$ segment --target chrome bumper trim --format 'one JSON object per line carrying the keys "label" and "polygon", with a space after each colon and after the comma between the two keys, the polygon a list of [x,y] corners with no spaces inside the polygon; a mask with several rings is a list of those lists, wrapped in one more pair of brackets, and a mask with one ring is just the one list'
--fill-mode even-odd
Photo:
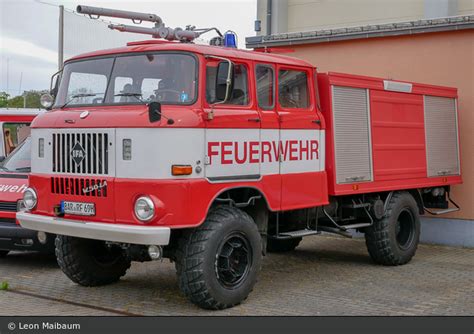
{"label": "chrome bumper trim", "polygon": [[33,230],[42,231],[55,234],[91,239],[134,244],[149,245],[168,245],[170,237],[171,231],[170,227],[140,226],[108,223],[88,222],[33,214],[25,212],[17,212],[17,219],[22,227]]}

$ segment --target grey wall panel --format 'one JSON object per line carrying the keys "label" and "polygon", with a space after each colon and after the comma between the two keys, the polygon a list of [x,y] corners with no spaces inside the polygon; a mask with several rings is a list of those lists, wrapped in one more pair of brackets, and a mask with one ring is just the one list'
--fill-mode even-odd
{"label": "grey wall panel", "polygon": [[458,133],[457,121],[456,102],[455,98],[450,98],[430,96],[424,96],[425,137],[426,139],[427,163],[427,172],[429,177],[434,177],[444,175],[459,175],[460,171],[459,160]]}
{"label": "grey wall panel", "polygon": [[368,98],[368,91],[365,89],[337,86],[333,86],[333,116],[336,166],[336,182],[339,184],[366,181],[372,181],[372,164],[370,130],[370,116]]}

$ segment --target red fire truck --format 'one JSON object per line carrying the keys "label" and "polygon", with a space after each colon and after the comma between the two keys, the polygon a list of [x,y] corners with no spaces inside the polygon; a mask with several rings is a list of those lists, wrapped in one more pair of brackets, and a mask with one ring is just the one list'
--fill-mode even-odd
{"label": "red fire truck", "polygon": [[[461,182],[457,113],[457,90],[453,88],[336,73],[318,73],[313,65],[301,60],[269,53],[238,50],[223,46],[205,46],[189,42],[201,32],[189,26],[186,30],[168,28],[155,16],[79,6],[78,12],[153,21],[155,28],[111,26],[116,29],[150,34],[179,42],[156,40],[130,43],[125,47],[80,55],[66,62],[55,95],[53,110],[37,117],[32,125],[32,170],[29,189],[24,192],[24,203],[29,211],[16,214],[21,225],[30,229],[57,234],[56,253],[59,265],[69,278],[80,285],[95,286],[113,283],[125,274],[131,262],[168,258],[175,262],[180,288],[192,302],[204,308],[219,309],[233,306],[244,300],[252,291],[265,251],[290,251],[297,247],[303,237],[327,232],[350,236],[350,231],[364,232],[369,253],[375,263],[386,265],[404,265],[414,256],[420,236],[420,215],[426,213],[439,214],[459,209],[449,197],[450,186]],[[232,43],[232,36],[223,35],[213,44]]]}

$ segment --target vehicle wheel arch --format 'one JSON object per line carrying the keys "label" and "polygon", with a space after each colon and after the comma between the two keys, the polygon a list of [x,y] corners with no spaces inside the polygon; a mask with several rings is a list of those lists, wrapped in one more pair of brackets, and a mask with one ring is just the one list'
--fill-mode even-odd
{"label": "vehicle wheel arch", "polygon": [[424,214],[424,206],[422,197],[419,190],[417,189],[409,189],[411,190],[407,190],[407,191],[415,200],[417,204],[420,216]]}
{"label": "vehicle wheel arch", "polygon": [[269,203],[268,198],[260,188],[252,186],[238,186],[236,187],[228,187],[217,193],[211,201],[207,211],[207,213],[214,207],[218,205],[235,205],[230,201],[221,200],[228,198],[232,199],[239,204],[236,200],[240,200],[240,203],[245,203],[252,197],[259,196],[260,198],[256,199],[248,205],[243,207],[237,205],[237,207],[251,216],[257,226],[257,227],[262,238],[264,254],[266,251],[266,240],[268,228],[269,213],[272,209]]}

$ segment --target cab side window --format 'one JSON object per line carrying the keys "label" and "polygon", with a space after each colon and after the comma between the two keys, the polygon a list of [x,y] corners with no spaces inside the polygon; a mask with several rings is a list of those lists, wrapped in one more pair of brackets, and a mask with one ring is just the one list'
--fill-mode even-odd
{"label": "cab side window", "polygon": [[[225,104],[236,105],[248,105],[249,101],[248,78],[248,74],[247,67],[242,64],[234,64],[234,84],[233,89],[231,95],[229,99]],[[215,84],[216,80],[217,68],[218,63],[217,62],[213,63],[208,63],[206,70],[206,99],[209,104],[216,103],[216,97]]]}
{"label": "cab side window", "polygon": [[7,156],[20,144],[30,135],[30,123],[3,123],[3,136],[5,147],[5,155]]}
{"label": "cab side window", "polygon": [[307,75],[306,71],[290,70],[280,70],[279,73],[278,83],[279,101],[280,106],[284,108],[308,108],[309,106],[308,84]]}
{"label": "cab side window", "polygon": [[256,65],[256,80],[257,92],[258,104],[260,108],[265,109],[272,109],[274,106],[274,97],[275,93],[274,84],[275,81],[273,68],[267,65]]}

